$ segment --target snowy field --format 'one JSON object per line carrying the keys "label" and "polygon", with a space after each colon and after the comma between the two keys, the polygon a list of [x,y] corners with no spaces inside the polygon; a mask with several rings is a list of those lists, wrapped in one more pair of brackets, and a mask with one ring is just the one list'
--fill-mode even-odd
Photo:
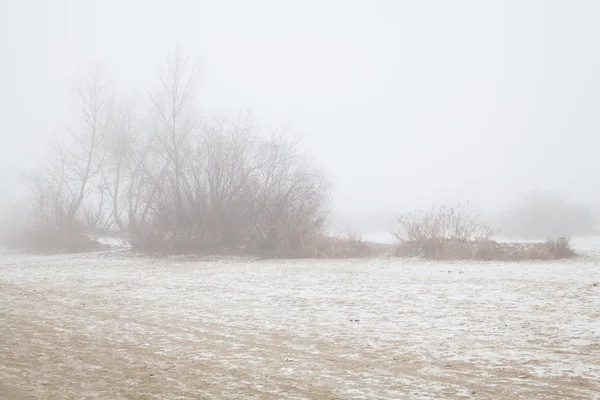
{"label": "snowy field", "polygon": [[337,261],[204,261],[138,258],[119,250],[96,254],[39,256],[0,253],[0,399],[434,399],[457,398],[492,399],[600,399],[600,259],[594,250],[574,261],[521,264],[434,263],[388,259]]}

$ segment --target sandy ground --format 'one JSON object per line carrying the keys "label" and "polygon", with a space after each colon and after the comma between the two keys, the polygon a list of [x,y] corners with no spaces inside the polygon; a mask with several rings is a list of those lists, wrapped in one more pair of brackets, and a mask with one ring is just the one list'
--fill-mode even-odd
{"label": "sandy ground", "polygon": [[0,253],[0,399],[427,399],[454,398],[499,399],[600,399],[600,259],[593,255],[569,262],[519,264],[433,263],[384,259],[352,261],[215,261],[165,260],[130,257],[119,251],[95,254],[39,256]]}

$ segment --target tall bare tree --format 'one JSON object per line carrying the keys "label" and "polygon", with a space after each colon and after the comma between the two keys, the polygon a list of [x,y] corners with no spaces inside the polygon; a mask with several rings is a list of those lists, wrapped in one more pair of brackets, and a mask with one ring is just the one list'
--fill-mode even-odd
{"label": "tall bare tree", "polygon": [[183,174],[185,159],[189,154],[189,139],[197,126],[197,115],[195,105],[195,100],[199,91],[199,83],[201,75],[200,63],[192,61],[178,49],[173,57],[159,73],[159,88],[152,94],[151,98],[158,121],[159,134],[158,138],[168,159],[168,179],[174,200],[175,222],[177,229],[182,229],[185,224],[183,193],[186,178]]}
{"label": "tall bare tree", "polygon": [[105,142],[106,150],[106,156],[102,170],[102,175],[110,200],[110,214],[119,231],[125,231],[126,227],[122,217],[126,207],[127,192],[133,190],[136,178],[132,158],[134,156],[135,144],[140,133],[140,124],[133,100],[127,100],[115,106],[109,125],[107,137]]}
{"label": "tall bare tree", "polygon": [[78,120],[76,125],[65,125],[67,135],[55,135],[43,164],[39,166],[39,171],[30,177],[30,189],[35,200],[36,208],[40,221],[58,232],[65,240],[76,231],[76,219],[84,201],[98,186],[93,182],[98,176],[105,157],[104,147],[110,115],[111,87],[107,76],[99,65],[94,65],[90,69],[87,77],[76,84],[73,88],[76,115]]}
{"label": "tall bare tree", "polygon": [[77,179],[72,180],[67,184],[74,189],[70,195],[67,219],[67,223],[72,224],[86,196],[86,189],[93,179],[97,176],[104,161],[105,155],[104,143],[107,137],[107,132],[111,109],[111,85],[101,66],[93,65],[90,70],[87,78],[75,86],[75,97],[79,120],[78,128],[67,126],[71,141],[68,151],[72,157],[71,167],[75,172]]}

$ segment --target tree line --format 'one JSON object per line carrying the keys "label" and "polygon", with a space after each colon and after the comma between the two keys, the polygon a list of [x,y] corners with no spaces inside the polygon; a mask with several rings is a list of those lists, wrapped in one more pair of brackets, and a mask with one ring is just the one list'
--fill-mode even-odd
{"label": "tree line", "polygon": [[[107,232],[123,235],[135,248],[146,251],[259,253],[277,256],[351,256],[372,254],[372,248],[350,227],[345,235],[330,238],[325,230],[330,207],[330,186],[323,173],[303,150],[299,138],[284,131],[270,130],[257,125],[246,115],[204,115],[197,105],[201,76],[200,64],[178,50],[159,71],[157,83],[144,99],[121,95],[101,66],[93,65],[85,78],[77,82],[73,89],[75,123],[65,126],[64,131],[52,137],[45,155],[27,178],[31,200],[27,215],[19,215],[25,222],[18,229],[0,221],[8,233],[1,239],[19,247],[55,249],[92,246],[94,242],[83,234]],[[505,207],[495,220],[500,230],[489,230],[485,237],[491,241],[492,231],[523,238],[542,238],[595,233],[598,218],[588,207],[557,196],[535,193]],[[442,208],[442,212],[405,214],[397,221],[402,229],[392,232],[399,240],[416,229],[429,231],[456,219],[450,208]],[[415,224],[407,223],[406,215],[419,216]]]}

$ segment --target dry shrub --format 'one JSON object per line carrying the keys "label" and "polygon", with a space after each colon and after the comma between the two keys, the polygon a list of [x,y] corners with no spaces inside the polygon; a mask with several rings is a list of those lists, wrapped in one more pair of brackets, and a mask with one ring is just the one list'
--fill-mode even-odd
{"label": "dry shrub", "polygon": [[311,258],[363,258],[385,253],[389,248],[389,246],[375,244],[364,241],[361,235],[355,230],[348,228],[347,234],[340,234],[333,236],[320,235],[302,247],[275,254],[276,257]]}
{"label": "dry shrub", "polygon": [[478,259],[485,260],[497,259],[495,248],[496,243],[492,241],[462,241],[432,238],[421,241],[402,242],[397,245],[395,255],[401,257],[416,257],[420,256],[427,259],[442,260],[463,260]]}
{"label": "dry shrub", "polygon": [[350,237],[342,235],[333,236],[319,235],[297,246],[261,247],[250,243],[246,245],[234,247],[228,246],[224,248],[220,242],[209,243],[192,236],[184,235],[178,236],[168,233],[153,231],[129,241],[132,248],[150,253],[171,254],[195,254],[200,253],[206,255],[252,255],[265,258],[327,258],[331,259],[352,258],[361,258],[384,254],[389,251],[389,246],[365,242],[360,235]]}
{"label": "dry shrub", "polygon": [[574,257],[576,255],[571,246],[570,237],[566,236],[563,236],[556,239],[547,239],[545,244],[549,252],[550,259],[561,259]]}
{"label": "dry shrub", "polygon": [[447,260],[472,259],[479,254],[483,257],[489,257],[484,250],[479,251],[474,244],[486,244],[489,248],[492,236],[497,233],[478,216],[473,216],[460,210],[460,206],[454,208],[443,206],[426,211],[420,210],[400,215],[397,219],[399,227],[391,233],[400,241],[395,251],[396,256],[407,257],[421,256],[428,259]]}
{"label": "dry shrub", "polygon": [[543,261],[565,259],[575,257],[576,253],[572,249],[569,237],[564,236],[556,239],[548,239],[544,242],[540,243],[526,243],[498,244],[498,257],[493,260],[513,261],[534,260],[539,260]]}
{"label": "dry shrub", "polygon": [[473,254],[473,259],[488,261],[504,259],[501,247],[498,243],[491,241],[484,242],[479,242],[475,247]]}
{"label": "dry shrub", "polygon": [[399,226],[392,233],[398,240],[412,242],[425,242],[430,240],[445,241],[489,241],[497,232],[493,229],[478,216],[473,216],[460,210],[460,205],[454,208],[445,206],[425,211],[419,210],[402,214],[397,219]]}
{"label": "dry shrub", "polygon": [[555,260],[575,257],[575,253],[571,248],[568,237],[562,237],[558,239],[550,239],[542,243],[499,243],[492,241],[473,241],[469,242],[459,241],[428,240],[424,242],[402,242],[396,246],[396,257],[412,257],[421,256],[428,259],[441,260],[470,260],[493,261],[514,261],[537,260]]}
{"label": "dry shrub", "polygon": [[395,249],[395,255],[399,257],[415,257],[420,256],[427,259],[442,260],[520,261],[525,260],[549,260],[569,258],[575,256],[570,244],[570,238],[565,236],[555,239],[548,239],[545,243],[525,244],[500,244],[492,240],[495,231],[478,217],[471,216],[454,208],[443,207],[427,211],[418,211],[401,215],[397,220],[400,226],[393,234],[400,240]]}
{"label": "dry shrub", "polygon": [[52,253],[59,252],[88,252],[101,250],[107,248],[108,246],[100,243],[93,239],[81,233],[73,233],[69,235],[65,235],[44,225],[33,225],[24,228],[18,232],[13,232],[10,241],[5,242],[6,245],[13,248],[18,248],[38,252],[48,252]]}
{"label": "dry shrub", "polygon": [[393,252],[396,257],[407,258],[417,257],[422,256],[421,250],[416,246],[414,242],[399,242],[395,247]]}
{"label": "dry shrub", "polygon": [[314,258],[353,258],[368,257],[374,255],[374,252],[369,243],[361,240],[355,240],[342,237],[325,237],[324,235],[315,247],[315,251]]}

